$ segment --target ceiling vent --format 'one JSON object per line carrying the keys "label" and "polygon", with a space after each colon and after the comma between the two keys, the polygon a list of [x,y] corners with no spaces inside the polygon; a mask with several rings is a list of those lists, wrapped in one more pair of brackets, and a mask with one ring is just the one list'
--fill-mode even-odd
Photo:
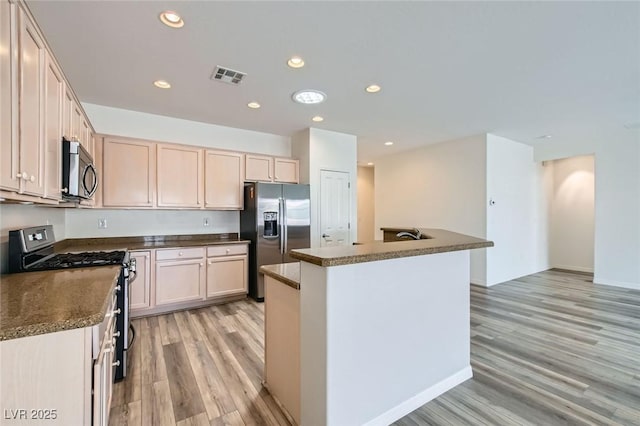
{"label": "ceiling vent", "polygon": [[246,74],[241,72],[219,66],[216,66],[211,76],[211,80],[224,82],[229,84],[236,85],[240,84]]}

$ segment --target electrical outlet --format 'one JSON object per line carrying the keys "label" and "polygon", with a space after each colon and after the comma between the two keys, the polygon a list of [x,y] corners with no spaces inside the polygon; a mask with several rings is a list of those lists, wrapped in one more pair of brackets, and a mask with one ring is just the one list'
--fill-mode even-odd
{"label": "electrical outlet", "polygon": [[203,220],[203,225],[204,227],[208,227],[210,224],[208,216],[207,218],[206,216]]}
{"label": "electrical outlet", "polygon": [[98,219],[98,228],[101,229],[106,229],[107,227],[107,219],[105,218],[102,218]]}

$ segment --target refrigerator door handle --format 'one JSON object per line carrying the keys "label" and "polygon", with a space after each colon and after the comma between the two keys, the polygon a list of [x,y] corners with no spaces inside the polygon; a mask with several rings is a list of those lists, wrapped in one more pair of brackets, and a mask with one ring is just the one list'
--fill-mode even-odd
{"label": "refrigerator door handle", "polygon": [[279,243],[280,247],[280,253],[284,255],[284,240],[285,242],[284,235],[285,224],[284,211],[284,201],[283,197],[278,199],[279,205],[279,223],[280,231],[279,233],[280,239]]}
{"label": "refrigerator door handle", "polygon": [[287,208],[287,200],[283,198],[283,221],[282,219],[283,227],[283,242],[284,240],[283,249],[283,254],[287,254],[288,250],[288,229],[289,223],[288,225]]}

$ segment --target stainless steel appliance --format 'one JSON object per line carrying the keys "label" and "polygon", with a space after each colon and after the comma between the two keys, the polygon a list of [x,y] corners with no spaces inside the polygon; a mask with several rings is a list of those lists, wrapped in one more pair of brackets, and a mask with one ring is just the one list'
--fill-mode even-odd
{"label": "stainless steel appliance", "polygon": [[259,301],[264,301],[264,277],[258,270],[261,265],[297,262],[288,255],[290,249],[310,248],[310,216],[309,185],[295,184],[245,183],[245,189],[244,209],[240,215],[240,234],[241,238],[252,241],[249,247],[249,295]]}
{"label": "stainless steel appliance", "polygon": [[63,198],[72,200],[83,199],[89,199],[95,194],[98,184],[98,179],[92,157],[80,143],[76,141],[70,141],[64,138],[62,140],[62,194]]}
{"label": "stainless steel appliance", "polygon": [[133,342],[135,332],[130,323],[129,314],[130,288],[129,284],[135,279],[135,259],[129,257],[128,252],[124,251],[64,253],[54,253],[55,238],[52,225],[38,226],[9,231],[8,254],[8,272],[12,273],[74,268],[95,267],[109,265],[122,265],[116,289],[116,304],[118,313],[116,317],[116,322],[115,372],[114,376],[116,381],[123,379],[126,375],[127,365],[127,351]]}

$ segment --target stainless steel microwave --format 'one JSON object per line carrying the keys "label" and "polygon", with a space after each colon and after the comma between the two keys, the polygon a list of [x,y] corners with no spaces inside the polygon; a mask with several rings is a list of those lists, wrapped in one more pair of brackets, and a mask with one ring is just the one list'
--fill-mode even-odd
{"label": "stainless steel microwave", "polygon": [[63,198],[76,200],[81,199],[91,199],[97,190],[98,184],[98,178],[92,157],[84,147],[77,141],[70,141],[63,137],[62,142],[62,194]]}

